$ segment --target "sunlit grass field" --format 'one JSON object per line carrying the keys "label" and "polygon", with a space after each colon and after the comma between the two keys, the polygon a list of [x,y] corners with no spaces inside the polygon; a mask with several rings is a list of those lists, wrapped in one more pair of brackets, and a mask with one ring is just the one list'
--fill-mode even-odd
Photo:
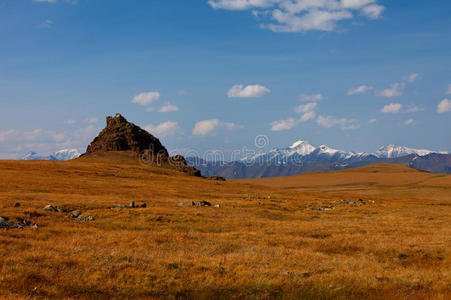
{"label": "sunlit grass field", "polygon": [[[68,162],[34,161],[0,161],[0,216],[13,220],[18,216],[37,224],[39,228],[0,229],[0,299],[74,298],[79,299],[146,298],[263,299],[451,299],[451,175],[426,173],[400,166],[379,165],[325,174],[305,174],[293,177],[230,181],[224,182],[191,177],[173,170],[137,164],[127,154],[115,154],[101,158],[82,158]],[[42,208],[48,204],[81,211],[85,215],[95,216],[95,221],[84,221],[65,217],[71,213],[46,212]],[[204,200],[221,207],[178,206],[179,202],[198,202]],[[147,203],[147,208],[114,208],[118,203],[127,206],[133,201],[138,204]]]}

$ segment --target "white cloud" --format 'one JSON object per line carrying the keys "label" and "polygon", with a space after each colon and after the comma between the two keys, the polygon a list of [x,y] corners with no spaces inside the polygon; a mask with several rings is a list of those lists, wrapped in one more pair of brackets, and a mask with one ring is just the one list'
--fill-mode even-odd
{"label": "white cloud", "polygon": [[152,104],[160,99],[160,93],[158,92],[145,92],[147,93],[142,93],[137,95],[133,98],[132,102],[143,106],[147,106]]}
{"label": "white cloud", "polygon": [[230,98],[259,98],[264,96],[270,93],[271,91],[267,88],[261,85],[249,85],[245,87],[241,84],[237,85],[235,85],[228,91],[227,96]]}
{"label": "white cloud", "polygon": [[159,112],[171,112],[178,111],[179,109],[179,107],[175,105],[169,104],[171,103],[167,103],[159,109]]}
{"label": "white cloud", "polygon": [[302,101],[319,101],[323,99],[323,95],[318,93],[318,94],[309,95],[303,94],[300,95],[299,98]]}
{"label": "white cloud", "polygon": [[312,111],[317,108],[317,103],[313,102],[312,103],[308,103],[303,105],[300,105],[295,108],[295,112],[298,113],[304,113]]}
{"label": "white cloud", "polygon": [[348,92],[347,94],[351,96],[352,95],[361,94],[369,92],[372,88],[371,86],[363,85],[359,86],[359,87],[348,90]]}
{"label": "white cloud", "polygon": [[451,94],[451,84],[448,85],[448,91],[447,89],[446,94]]}
{"label": "white cloud", "polygon": [[95,123],[99,120],[98,119],[97,117],[89,117],[91,118],[87,118],[83,121],[86,123],[92,123],[90,124]]}
{"label": "white cloud", "polygon": [[70,119],[65,122],[70,125],[76,124],[76,121],[71,119]]}
{"label": "white cloud", "polygon": [[322,127],[327,128],[331,128],[335,126],[337,126],[342,130],[354,130],[360,128],[360,126],[355,119],[337,118],[335,118],[331,116],[324,116],[320,115],[317,119],[317,124]]}
{"label": "white cloud", "polygon": [[388,88],[384,90],[379,92],[379,96],[390,98],[394,97],[398,97],[402,95],[405,88],[405,83],[394,83]]}
{"label": "white cloud", "polygon": [[273,0],[208,0],[208,4],[215,9],[240,10],[249,10],[256,18],[270,21],[259,25],[263,28],[266,28],[276,32],[303,32],[311,30],[328,31],[336,30],[339,21],[355,18],[354,12],[358,12],[363,16],[372,19],[380,18],[385,7],[378,4],[378,0]]}
{"label": "white cloud", "polygon": [[413,83],[415,82],[419,75],[418,73],[414,73],[408,76],[408,82]]}
{"label": "white cloud", "polygon": [[405,111],[405,113],[414,113],[419,112],[424,110],[423,108],[416,106],[412,106],[408,108]]}
{"label": "white cloud", "polygon": [[166,121],[155,126],[151,124],[148,125],[144,127],[145,130],[159,137],[165,137],[173,135],[180,131],[180,128],[177,122],[167,121]]}
{"label": "white cloud", "polygon": [[299,124],[299,120],[292,118],[288,118],[290,119],[275,121],[271,123],[270,123],[272,132],[273,131],[278,131],[287,130],[291,129]]}
{"label": "white cloud", "polygon": [[369,5],[365,7],[362,8],[362,13],[368,17],[372,19],[379,19],[385,9],[385,7],[384,6],[375,4],[376,5]]}
{"label": "white cloud", "polygon": [[54,23],[53,21],[48,19],[49,20],[46,20],[40,23],[39,26],[41,28],[48,29],[52,28],[52,27]]}
{"label": "white cloud", "polygon": [[205,136],[214,133],[214,131],[218,129],[219,128],[223,128],[230,131],[240,128],[243,128],[243,126],[237,125],[235,123],[227,122],[223,122],[218,119],[212,119],[208,120],[205,120],[197,122],[194,127],[192,131],[194,135],[201,136]]}
{"label": "white cloud", "polygon": [[414,124],[414,120],[413,119],[409,119],[405,121],[404,124],[405,125],[413,125]]}
{"label": "white cloud", "polygon": [[392,114],[400,113],[403,106],[402,104],[396,103],[392,103],[388,105],[385,105],[381,110],[382,113],[394,113]]}
{"label": "white cloud", "polygon": [[316,117],[316,113],[313,111],[309,111],[305,113],[301,116],[300,121],[301,122],[305,122],[315,118]]}
{"label": "white cloud", "polygon": [[374,119],[370,119],[368,122],[368,123],[373,124],[378,121],[377,120],[376,118],[372,118]]}
{"label": "white cloud", "polygon": [[15,130],[9,130],[5,131],[0,131],[0,142],[3,142],[7,140],[7,138],[15,133]]}
{"label": "white cloud", "polygon": [[450,112],[451,110],[451,100],[445,99],[443,99],[439,104],[437,108],[437,113],[441,114],[443,113]]}
{"label": "white cloud", "polygon": [[278,2],[280,2],[280,0],[208,0],[208,4],[215,9],[239,10],[246,10],[252,8],[259,8],[268,7],[273,5]]}
{"label": "white cloud", "polygon": [[[34,2],[41,3],[49,3],[54,4],[58,2],[58,0],[33,0]],[[78,2],[78,0],[64,0],[65,3],[72,4],[77,4]]]}

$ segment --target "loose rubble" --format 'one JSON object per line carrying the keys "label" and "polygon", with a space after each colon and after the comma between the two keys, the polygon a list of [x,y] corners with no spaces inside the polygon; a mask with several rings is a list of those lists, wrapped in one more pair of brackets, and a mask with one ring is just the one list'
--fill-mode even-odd
{"label": "loose rubble", "polygon": [[[198,203],[192,201],[188,202],[179,202],[178,205],[180,207],[188,206],[201,207],[209,207],[213,205],[209,202],[204,200],[203,201],[197,202]],[[212,207],[218,208],[222,207],[218,204],[217,204]]]}
{"label": "loose rubble", "polygon": [[9,221],[9,219],[5,217],[0,217],[0,229],[23,229],[27,227],[36,228],[39,226],[37,224],[33,224],[30,222],[24,219],[16,217],[16,222]]}
{"label": "loose rubble", "polygon": [[71,212],[74,210],[72,209],[63,209],[59,208],[56,206],[50,205],[48,205],[44,207],[43,210],[51,212],[66,213]]}
{"label": "loose rubble", "polygon": [[116,208],[122,208],[120,209],[129,208],[146,208],[147,206],[147,204],[146,203],[140,204],[136,204],[135,202],[131,202],[129,206],[128,206],[121,204],[114,205],[111,209]]}

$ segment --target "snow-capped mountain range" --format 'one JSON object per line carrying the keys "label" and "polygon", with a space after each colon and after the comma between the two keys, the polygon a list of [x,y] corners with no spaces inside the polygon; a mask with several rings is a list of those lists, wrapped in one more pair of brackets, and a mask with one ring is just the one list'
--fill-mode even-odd
{"label": "snow-capped mountain range", "polygon": [[284,148],[274,148],[268,152],[260,153],[250,156],[242,158],[240,162],[251,163],[269,163],[283,164],[309,162],[350,162],[363,161],[381,158],[396,158],[414,154],[412,155],[423,156],[433,153],[448,154],[448,152],[442,151],[436,151],[410,148],[402,146],[392,145],[383,146],[373,153],[368,153],[364,152],[358,153],[352,152],[348,152],[331,148],[325,145],[322,145],[316,148],[307,141],[300,140],[293,143],[290,147]]}
{"label": "snow-capped mountain range", "polygon": [[64,149],[47,156],[43,156],[39,155],[35,152],[30,152],[24,156],[23,155],[22,160],[58,160],[65,161],[77,158],[81,155],[78,151],[77,149]]}

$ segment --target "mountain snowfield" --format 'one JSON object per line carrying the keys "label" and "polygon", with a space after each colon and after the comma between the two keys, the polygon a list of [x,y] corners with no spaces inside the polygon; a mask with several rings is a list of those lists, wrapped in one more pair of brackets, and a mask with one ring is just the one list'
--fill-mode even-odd
{"label": "mountain snowfield", "polygon": [[254,155],[242,158],[240,162],[251,163],[265,163],[269,162],[279,164],[310,162],[351,162],[368,160],[380,158],[396,158],[406,156],[411,154],[421,156],[427,155],[433,153],[444,154],[448,154],[448,152],[442,151],[436,151],[410,148],[402,146],[392,145],[383,146],[373,153],[368,153],[364,152],[358,153],[352,152],[348,152],[331,148],[325,145],[322,145],[316,148],[307,141],[300,140],[295,142],[289,148],[275,148],[267,152]]}
{"label": "mountain snowfield", "polygon": [[39,155],[35,152],[30,152],[24,156],[23,155],[22,160],[60,160],[65,161],[77,158],[82,154],[76,149],[64,149],[56,152],[48,156],[43,156]]}

